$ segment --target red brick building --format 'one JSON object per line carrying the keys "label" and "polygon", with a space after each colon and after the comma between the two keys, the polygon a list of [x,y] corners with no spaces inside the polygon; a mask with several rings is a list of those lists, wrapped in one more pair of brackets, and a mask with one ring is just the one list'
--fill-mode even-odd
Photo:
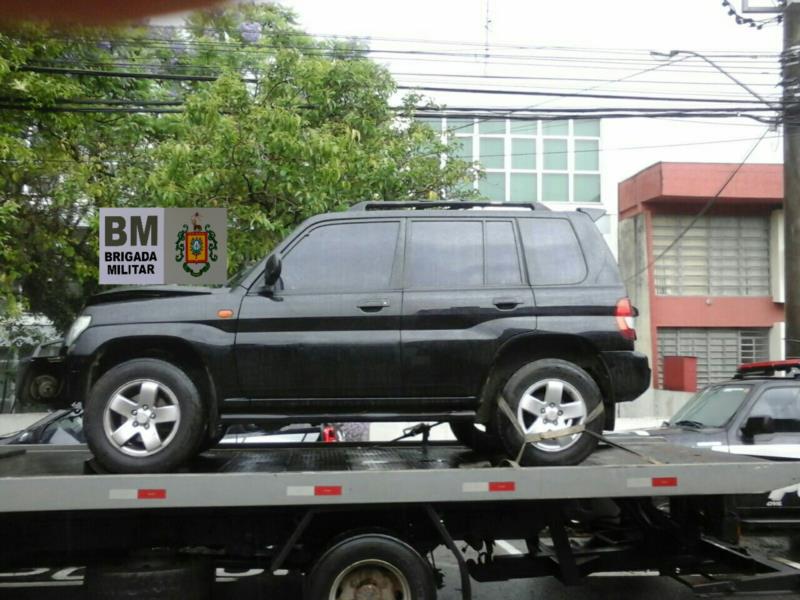
{"label": "red brick building", "polygon": [[[653,382],[655,389],[663,388],[663,360],[665,356],[696,356],[698,387],[730,376],[740,362],[782,358],[783,348],[783,165],[745,165],[736,173],[736,164],[680,163],[656,163],[619,184],[619,261],[633,301],[641,313],[637,325],[639,349],[649,354],[654,373]],[[698,219],[697,214],[710,204],[708,210]],[[692,227],[680,238],[689,223]]]}

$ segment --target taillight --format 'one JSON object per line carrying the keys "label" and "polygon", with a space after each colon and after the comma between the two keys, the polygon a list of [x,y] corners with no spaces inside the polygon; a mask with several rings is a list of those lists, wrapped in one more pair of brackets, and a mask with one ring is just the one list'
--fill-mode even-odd
{"label": "taillight", "polygon": [[337,442],[337,435],[335,427],[328,425],[323,428],[322,433],[323,443],[333,443]]}
{"label": "taillight", "polygon": [[636,340],[636,334],[634,322],[635,312],[628,298],[623,298],[618,301],[615,308],[615,316],[618,328],[623,337],[630,340]]}

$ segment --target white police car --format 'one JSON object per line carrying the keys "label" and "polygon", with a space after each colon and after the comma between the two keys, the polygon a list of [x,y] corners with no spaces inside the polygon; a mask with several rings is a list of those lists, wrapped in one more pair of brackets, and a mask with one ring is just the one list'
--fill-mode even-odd
{"label": "white police car", "polygon": [[[718,452],[745,455],[776,460],[800,460],[800,359],[742,364],[732,379],[711,385],[698,392],[668,421],[659,428],[640,430],[633,433],[640,442],[643,436],[662,438],[673,444],[708,449]],[[737,497],[737,508],[745,523],[764,525],[800,525],[800,485],[794,485],[765,494]],[[614,435],[616,439],[627,436]]]}

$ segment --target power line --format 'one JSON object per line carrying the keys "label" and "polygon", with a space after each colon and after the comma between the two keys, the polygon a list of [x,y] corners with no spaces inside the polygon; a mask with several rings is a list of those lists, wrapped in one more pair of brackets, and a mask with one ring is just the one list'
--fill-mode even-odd
{"label": "power line", "polygon": [[[571,98],[612,99],[655,101],[680,101],[700,103],[732,103],[731,99],[709,98],[665,97],[642,95],[618,94],[604,94],[573,92],[530,91],[489,88],[457,88],[434,86],[403,86],[398,85],[397,89],[416,89],[427,91],[458,93],[478,93],[496,95],[541,96],[549,96]],[[763,105],[763,101],[757,100],[741,99],[736,102],[747,104]]]}
{"label": "power line", "polygon": [[[252,44],[235,40],[219,41],[185,38],[157,38],[135,37],[131,38],[117,37],[108,39],[98,38],[54,37],[50,39],[60,39],[64,41],[95,43],[106,41],[118,46],[134,45],[138,48],[164,49],[176,54],[179,49],[187,50],[199,48],[212,49],[225,53],[254,54],[262,54],[266,50],[298,50],[310,55],[341,56],[351,58],[365,58],[369,55],[401,56],[403,60],[430,59],[434,58],[440,61],[457,62],[459,58],[469,58],[472,63],[486,58],[482,52],[449,52],[414,49],[390,49],[362,47],[339,48],[316,45],[312,41],[307,44],[298,45],[289,43],[271,44]],[[527,54],[490,54],[491,64],[501,64],[497,59],[517,61],[525,61],[526,66],[544,60],[559,63],[579,62],[587,66],[577,66],[573,68],[609,68],[608,65],[617,65],[612,68],[650,64],[650,59],[645,56],[633,58],[621,57],[609,58],[586,52],[587,56],[562,56]],[[732,54],[719,56],[730,72],[740,68],[746,71],[770,69],[779,70],[772,59],[751,54]],[[761,60],[770,60],[761,65],[752,64]],[[686,72],[703,73],[704,69],[698,70],[694,69]],[[732,57],[743,57],[749,60],[732,60]]]}
{"label": "power line", "polygon": [[[550,97],[602,99],[617,99],[651,101],[682,101],[698,103],[732,104],[731,99],[715,98],[697,98],[656,96],[623,94],[600,94],[569,92],[529,91],[489,88],[455,88],[435,86],[402,86],[395,86],[399,89],[456,93],[479,93],[493,95],[533,96]],[[199,75],[102,70],[58,67],[23,65],[15,69],[21,71],[55,75],[68,75],[102,77],[111,77],[156,80],[166,80],[208,82],[216,81],[219,77],[211,75]],[[258,83],[260,79],[251,77],[242,77],[242,81],[250,83]],[[741,99],[736,102],[748,104],[763,104],[756,100]]]}
{"label": "power line", "polygon": [[[87,65],[80,65],[75,61],[64,61],[52,60],[47,64],[32,62],[26,64],[25,68],[36,68],[43,72],[58,73],[57,69],[80,70],[83,75],[83,71],[119,73],[121,71],[110,69],[123,69],[122,73],[126,73],[125,69],[147,69],[143,71],[136,70],[138,77],[144,79],[154,74],[169,73],[169,79],[181,79],[175,75],[185,76],[204,81],[210,81],[221,73],[220,68],[203,65],[155,63],[107,62],[93,62]],[[497,75],[484,77],[489,79],[513,81],[518,80],[568,81],[576,83],[584,82],[617,83],[635,83],[626,81],[636,76],[657,69],[653,67],[614,80],[574,77],[521,77]],[[697,85],[687,81],[649,81],[636,84],[650,87],[660,85],[691,85],[691,90],[680,92],[685,96],[703,96],[704,92],[696,91]],[[722,101],[740,98],[751,100],[749,96],[733,93],[716,91],[717,98]],[[411,87],[424,87],[425,78],[432,76],[426,73],[413,74],[403,73],[394,73],[396,77],[410,76],[416,79],[422,79],[423,84],[415,83]],[[442,77],[457,80],[452,83],[459,84],[459,79],[470,78],[485,78],[478,75],[438,74],[441,81]],[[539,86],[533,89],[562,90],[573,93],[577,88],[548,88]],[[777,84],[750,83],[754,86],[775,88]],[[723,85],[730,86],[734,84],[727,82],[704,82],[704,84]],[[194,76],[190,71],[206,71],[207,75]],[[529,86],[512,85],[515,89],[530,90]],[[600,86],[589,88],[581,88],[576,91],[586,91]],[[669,98],[668,91],[656,93],[668,94],[663,98]],[[247,68],[238,70],[238,72],[248,72]]]}

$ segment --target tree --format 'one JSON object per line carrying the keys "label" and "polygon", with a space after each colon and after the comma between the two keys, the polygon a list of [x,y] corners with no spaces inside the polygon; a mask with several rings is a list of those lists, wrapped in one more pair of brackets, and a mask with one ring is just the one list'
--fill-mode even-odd
{"label": "tree", "polygon": [[314,40],[299,30],[290,11],[275,5],[242,5],[190,17],[185,28],[134,28],[61,32],[34,24],[0,35],[0,239],[0,295],[9,303],[21,298],[28,309],[46,315],[63,328],[97,285],[97,208],[104,206],[226,206],[229,216],[229,272],[261,256],[300,221],[319,212],[342,209],[355,201],[409,199],[474,194],[464,190],[475,175],[472,166],[460,160],[441,160],[450,148],[435,131],[412,118],[421,97],[407,95],[396,108],[390,105],[397,89],[388,71],[371,60],[357,44]]}

